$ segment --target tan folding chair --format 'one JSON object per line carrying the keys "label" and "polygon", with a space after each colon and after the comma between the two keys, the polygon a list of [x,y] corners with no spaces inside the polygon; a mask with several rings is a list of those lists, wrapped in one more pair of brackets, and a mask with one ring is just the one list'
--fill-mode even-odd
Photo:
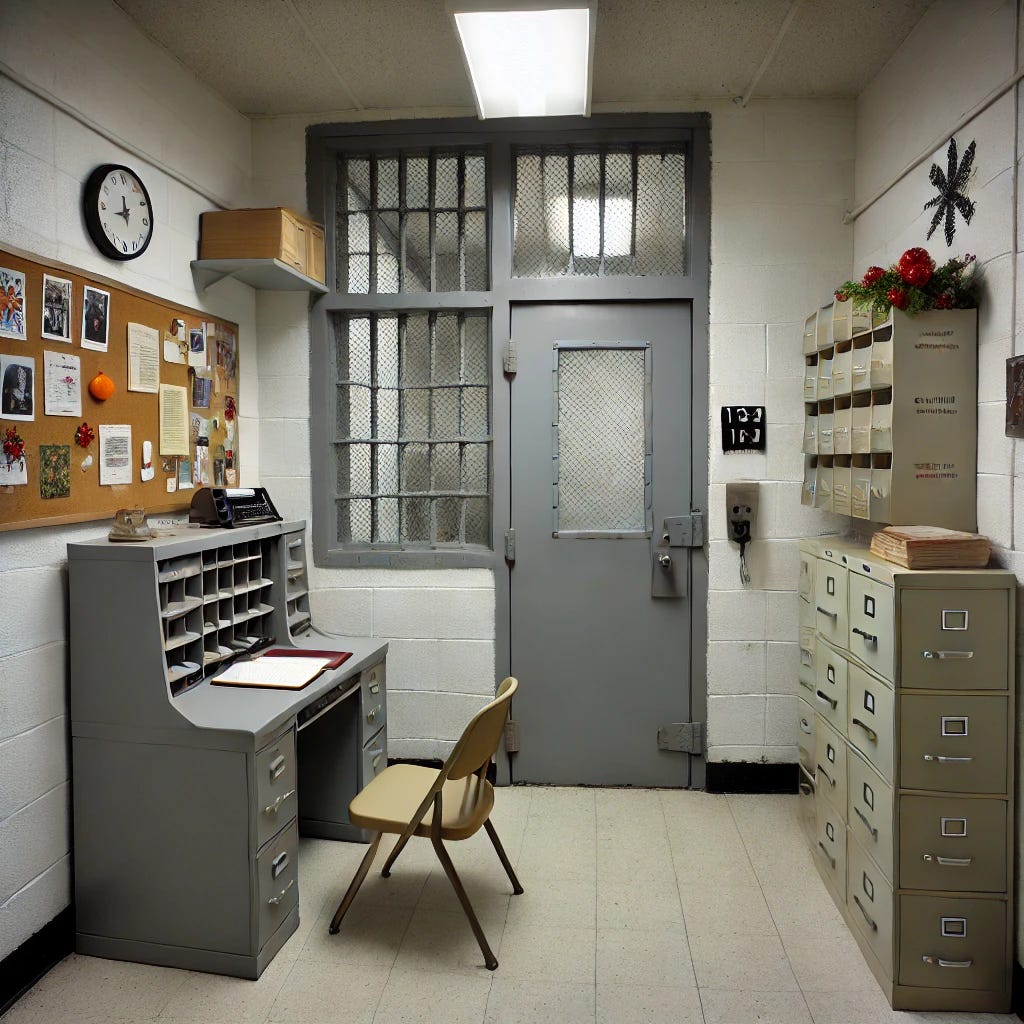
{"label": "tan folding chair", "polygon": [[413,834],[429,838],[466,914],[489,970],[497,969],[498,964],[442,841],[470,839],[483,825],[518,896],[523,891],[489,817],[494,803],[494,791],[485,774],[501,737],[510,701],[519,684],[512,676],[502,682],[493,701],[480,710],[469,723],[440,771],[410,764],[393,764],[380,773],[352,800],[349,810],[351,823],[376,833],[331,922],[330,933],[336,934],[370,868],[384,833],[400,835],[382,870],[382,877],[389,877],[392,866]]}

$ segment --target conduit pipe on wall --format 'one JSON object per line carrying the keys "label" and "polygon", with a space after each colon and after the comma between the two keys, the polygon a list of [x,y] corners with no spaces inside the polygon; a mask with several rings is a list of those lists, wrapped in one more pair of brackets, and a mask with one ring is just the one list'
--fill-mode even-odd
{"label": "conduit pipe on wall", "polygon": [[734,98],[734,102],[743,109],[747,106],[759,82],[768,69],[777,52],[802,0],[793,0],[784,18],[774,39],[752,79],[748,87],[742,95]]}

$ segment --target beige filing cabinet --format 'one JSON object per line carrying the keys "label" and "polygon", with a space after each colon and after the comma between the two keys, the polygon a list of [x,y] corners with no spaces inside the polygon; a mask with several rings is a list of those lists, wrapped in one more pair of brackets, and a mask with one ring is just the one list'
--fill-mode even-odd
{"label": "beige filing cabinet", "polygon": [[800,767],[799,816],[816,865],[894,1009],[1005,1012],[1009,1010],[1013,953],[1013,844],[1015,575],[1002,570],[907,570],[877,558],[864,547],[835,537],[801,541],[799,586],[800,636],[798,743]]}
{"label": "beige filing cabinet", "polygon": [[912,317],[894,308],[881,320],[853,308],[850,300],[829,304],[807,318],[803,340],[805,414],[803,444],[805,463],[802,503],[836,513],[882,523],[922,523],[970,531],[976,530],[977,310],[928,311]]}

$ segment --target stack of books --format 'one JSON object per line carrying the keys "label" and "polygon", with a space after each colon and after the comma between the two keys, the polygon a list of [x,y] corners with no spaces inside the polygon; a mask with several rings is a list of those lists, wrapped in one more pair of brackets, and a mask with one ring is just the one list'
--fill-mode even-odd
{"label": "stack of books", "polygon": [[910,569],[983,568],[988,564],[991,548],[989,540],[981,535],[929,526],[889,526],[873,534],[870,547],[872,554]]}

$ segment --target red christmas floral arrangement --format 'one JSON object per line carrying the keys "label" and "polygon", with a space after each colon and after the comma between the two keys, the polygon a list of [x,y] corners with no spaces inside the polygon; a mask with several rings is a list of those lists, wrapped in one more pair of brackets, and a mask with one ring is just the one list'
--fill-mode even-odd
{"label": "red christmas floral arrangement", "polygon": [[9,468],[13,463],[21,460],[25,452],[25,442],[14,428],[6,428],[2,445],[2,450],[7,462]]}
{"label": "red christmas floral arrangement", "polygon": [[870,266],[861,281],[846,281],[834,294],[838,301],[853,299],[856,306],[870,305],[877,311],[887,313],[892,306],[911,314],[936,309],[972,308],[978,305],[978,281],[975,265],[976,257],[970,254],[953,258],[938,267],[925,248],[915,247],[905,251],[897,263],[887,269],[876,266]]}

